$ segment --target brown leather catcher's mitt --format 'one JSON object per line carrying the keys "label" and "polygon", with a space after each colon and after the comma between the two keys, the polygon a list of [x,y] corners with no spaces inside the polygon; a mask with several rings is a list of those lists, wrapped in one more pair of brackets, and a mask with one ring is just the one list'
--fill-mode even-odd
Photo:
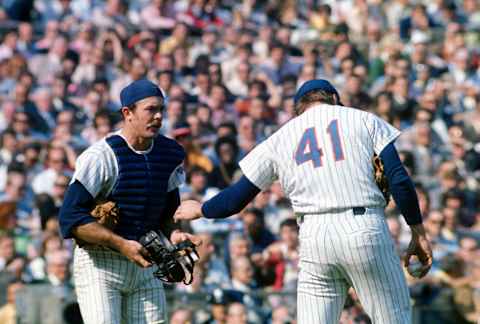
{"label": "brown leather catcher's mitt", "polygon": [[97,205],[91,212],[92,216],[97,219],[97,222],[112,230],[113,230],[118,223],[120,215],[119,209],[115,202],[111,201],[108,201],[104,203]]}
{"label": "brown leather catcher's mitt", "polygon": [[374,178],[376,182],[386,201],[386,204],[388,204],[390,199],[390,194],[388,180],[384,173],[384,167],[383,162],[379,156],[375,154],[374,155],[372,159],[372,162],[374,170]]}

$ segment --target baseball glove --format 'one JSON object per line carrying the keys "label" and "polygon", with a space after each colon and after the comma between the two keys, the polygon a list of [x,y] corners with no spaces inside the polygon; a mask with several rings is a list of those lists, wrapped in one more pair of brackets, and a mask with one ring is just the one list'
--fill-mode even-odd
{"label": "baseball glove", "polygon": [[374,178],[376,183],[383,195],[386,202],[386,204],[388,204],[390,200],[390,194],[388,180],[386,176],[385,177],[383,161],[381,159],[378,155],[374,154],[372,161],[374,172]]}
{"label": "baseball glove", "polygon": [[113,230],[118,223],[119,219],[120,213],[119,209],[115,202],[111,201],[106,202],[98,205],[90,212],[92,216],[97,219],[97,222],[103,225],[111,230]]}

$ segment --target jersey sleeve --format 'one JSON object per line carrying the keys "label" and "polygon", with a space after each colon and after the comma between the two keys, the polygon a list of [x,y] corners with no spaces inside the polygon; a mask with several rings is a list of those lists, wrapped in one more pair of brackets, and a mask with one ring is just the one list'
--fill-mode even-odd
{"label": "jersey sleeve", "polygon": [[184,169],[183,164],[179,164],[174,170],[170,176],[168,183],[168,187],[167,191],[170,192],[174,190],[184,183],[186,178]]}
{"label": "jersey sleeve", "polygon": [[378,156],[384,148],[390,143],[394,141],[401,133],[400,131],[391,125],[387,122],[375,115],[369,113],[369,118],[367,122],[367,127],[371,136],[373,143],[374,151]]}
{"label": "jersey sleeve", "polygon": [[114,170],[110,168],[104,156],[94,151],[87,150],[77,158],[75,171],[71,182],[78,180],[92,196],[92,197],[97,198],[99,194],[105,192],[107,188],[106,187],[110,185],[108,180],[112,178]]}
{"label": "jersey sleeve", "polygon": [[267,188],[277,179],[275,163],[268,149],[268,138],[267,140],[258,145],[240,161],[239,165],[243,173],[248,179],[251,182],[257,187],[262,190]]}

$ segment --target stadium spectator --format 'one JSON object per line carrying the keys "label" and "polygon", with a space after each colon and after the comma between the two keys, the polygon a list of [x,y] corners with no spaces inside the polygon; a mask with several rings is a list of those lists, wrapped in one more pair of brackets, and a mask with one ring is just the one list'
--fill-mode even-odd
{"label": "stadium spectator", "polygon": [[7,290],[7,303],[0,308],[0,322],[6,324],[13,324],[17,323],[16,298],[16,292],[24,287],[24,284],[19,281],[14,281],[8,285]]}

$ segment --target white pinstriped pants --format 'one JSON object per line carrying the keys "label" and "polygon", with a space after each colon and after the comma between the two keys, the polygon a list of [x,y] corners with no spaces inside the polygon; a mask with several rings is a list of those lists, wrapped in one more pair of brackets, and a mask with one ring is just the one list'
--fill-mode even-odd
{"label": "white pinstriped pants", "polygon": [[354,215],[352,209],[332,214],[304,215],[300,225],[300,269],[297,296],[298,324],[329,324],[338,323],[350,285],[354,288],[363,307],[375,324],[411,324],[411,308],[408,289],[403,272],[384,218],[383,209],[368,208],[364,215]]}
{"label": "white pinstriped pants", "polygon": [[91,247],[81,248],[77,246],[74,252],[74,272],[75,289],[84,323],[89,324],[141,324],[166,323],[166,305],[164,289],[161,281],[153,277],[153,267],[147,268],[141,268],[119,253],[100,247]]}

